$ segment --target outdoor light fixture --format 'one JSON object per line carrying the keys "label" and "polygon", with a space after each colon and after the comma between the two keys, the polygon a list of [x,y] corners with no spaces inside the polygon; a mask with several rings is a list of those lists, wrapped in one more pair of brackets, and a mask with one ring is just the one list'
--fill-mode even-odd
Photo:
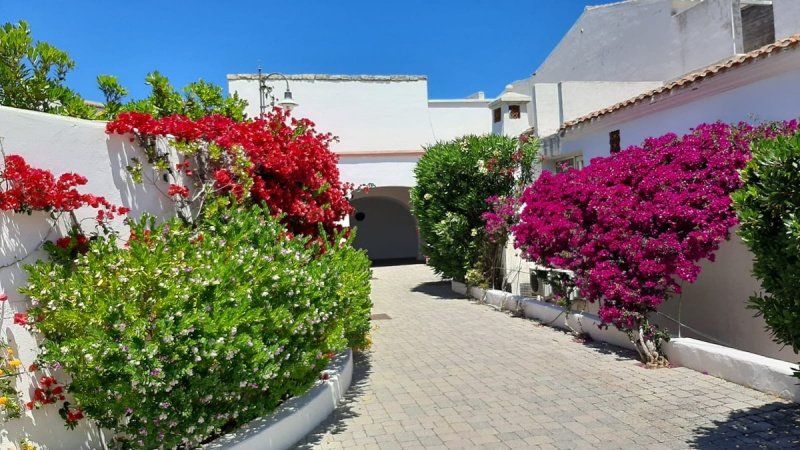
{"label": "outdoor light fixture", "polygon": [[[299,105],[293,98],[292,93],[289,87],[288,78],[281,73],[275,72],[263,76],[261,67],[258,67],[259,92],[260,106],[260,111],[262,115],[265,114],[268,100],[270,106],[277,106],[288,111],[290,111]],[[266,80],[273,76],[277,76],[282,78],[286,84],[286,90],[283,99],[276,102],[274,96],[270,95],[271,89],[266,83]]]}

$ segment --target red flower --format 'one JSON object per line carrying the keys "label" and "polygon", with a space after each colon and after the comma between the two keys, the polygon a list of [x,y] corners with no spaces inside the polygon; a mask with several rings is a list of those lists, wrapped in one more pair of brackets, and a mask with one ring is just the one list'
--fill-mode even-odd
{"label": "red flower", "polygon": [[176,195],[185,198],[189,198],[189,191],[187,187],[174,184],[170,184],[168,191],[168,195],[171,197]]}
{"label": "red flower", "polygon": [[71,237],[67,236],[68,237],[63,237],[59,239],[56,241],[56,245],[60,248],[65,249],[69,248],[69,247],[71,243]]}
{"label": "red flower", "polygon": [[30,372],[34,372],[38,370],[39,368],[39,366],[35,363],[31,363],[33,364],[29,365],[28,370]]}
{"label": "red flower", "polygon": [[23,326],[28,324],[28,317],[27,313],[15,313],[14,316],[14,324],[19,325],[23,325]]}
{"label": "red flower", "polygon": [[8,300],[8,298],[7,294],[3,293],[0,293],[0,301],[4,301]]}
{"label": "red flower", "polygon": [[73,410],[69,410],[67,413],[66,418],[67,422],[76,422],[79,420],[84,418],[82,411],[75,409]]}
{"label": "red flower", "polygon": [[48,387],[53,386],[51,385],[56,384],[56,380],[52,377],[47,376],[43,376],[39,381],[43,386]]}

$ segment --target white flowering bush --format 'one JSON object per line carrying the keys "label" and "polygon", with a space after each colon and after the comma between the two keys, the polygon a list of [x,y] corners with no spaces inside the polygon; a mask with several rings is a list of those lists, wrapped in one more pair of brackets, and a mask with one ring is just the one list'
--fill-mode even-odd
{"label": "white flowering bush", "polygon": [[490,203],[514,193],[515,186],[530,183],[534,173],[534,163],[538,155],[538,142],[524,136],[519,139],[499,135],[490,134],[481,136],[469,135],[451,141],[441,142],[427,148],[415,167],[416,186],[411,190],[411,201],[423,241],[423,252],[433,269],[443,277],[464,281],[468,271],[474,269],[487,280],[496,281],[493,268],[496,264],[493,257],[505,242],[490,241],[485,228],[485,221],[482,215],[490,210]]}
{"label": "white flowering bush", "polygon": [[345,238],[315,239],[292,236],[278,220],[258,207],[234,208],[223,199],[206,208],[207,219],[193,228],[174,220],[159,226],[152,217],[131,224],[132,236],[124,245],[114,237],[94,239],[79,252],[66,252],[54,246],[52,259],[28,267],[29,283],[24,291],[33,301],[27,325],[44,336],[40,365],[62,368],[73,378],[67,387],[77,407],[101,426],[116,431],[116,444],[121,448],[188,448],[271,411],[281,402],[306,390],[319,376],[333,354],[349,346],[364,346],[369,328],[369,262],[364,253],[353,249]]}

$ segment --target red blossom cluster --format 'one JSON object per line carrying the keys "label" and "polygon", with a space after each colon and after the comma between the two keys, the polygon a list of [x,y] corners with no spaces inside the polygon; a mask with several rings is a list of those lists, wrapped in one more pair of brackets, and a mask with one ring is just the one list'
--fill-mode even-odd
{"label": "red blossom cluster", "polygon": [[31,401],[27,402],[26,407],[30,410],[35,408],[37,409],[49,404],[54,404],[58,401],[64,401],[65,399],[63,386],[60,385],[55,378],[48,376],[42,376],[38,381],[41,386],[35,389]]}
{"label": "red blossom cluster", "polygon": [[19,155],[4,156],[2,170],[0,170],[0,211],[30,212],[35,211],[48,211],[69,212],[85,206],[91,207],[98,210],[96,219],[102,222],[113,219],[116,215],[123,215],[128,213],[130,209],[111,204],[104,197],[81,193],[75,188],[87,184],[87,178],[74,173],[65,173],[56,178],[50,171],[32,167]]}
{"label": "red blossom cluster", "polygon": [[641,147],[633,146],[609,157],[594,159],[586,168],[557,174],[545,173],[522,194],[521,199],[524,206],[519,223],[512,228],[516,244],[529,259],[543,265],[570,270],[581,295],[590,301],[599,301],[601,320],[625,330],[635,330],[647,322],[647,314],[657,308],[671,293],[680,293],[679,280],[694,282],[700,273],[699,260],[712,259],[721,241],[727,238],[736,218],[729,194],[742,186],[739,171],[751,157],[749,146],[752,139],[796,132],[797,121],[754,127],[743,123],[733,126],[720,123],[701,125],[682,137],[673,134],[647,139]]}
{"label": "red blossom cluster", "polygon": [[[336,228],[336,223],[353,210],[346,197],[353,187],[340,181],[336,155],[328,149],[334,139],[333,135],[318,133],[314,128],[314,123],[306,119],[293,119],[287,111],[277,108],[272,112],[254,120],[240,123],[219,115],[213,115],[194,120],[177,115],[156,119],[147,114],[134,112],[120,114],[117,120],[108,123],[106,130],[109,134],[133,134],[139,137],[170,136],[180,142],[203,142],[219,146],[228,154],[211,162],[207,169],[209,180],[203,180],[201,171],[192,169],[188,161],[194,157],[189,153],[183,154],[184,160],[176,169],[201,184],[211,182],[218,193],[231,193],[241,200],[246,198],[257,203],[266,203],[273,215],[283,215],[283,220],[291,232],[317,236],[319,223],[329,232]],[[168,194],[173,197],[188,198],[190,193],[187,187],[171,185]],[[246,166],[237,165],[238,152],[243,152],[248,160]]]}

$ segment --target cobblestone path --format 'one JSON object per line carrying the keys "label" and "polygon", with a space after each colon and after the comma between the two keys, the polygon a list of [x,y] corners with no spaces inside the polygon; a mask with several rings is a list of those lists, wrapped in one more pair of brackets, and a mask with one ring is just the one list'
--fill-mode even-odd
{"label": "cobblestone path", "polygon": [[354,380],[344,404],[298,447],[303,449],[364,448],[557,448],[561,449],[800,448],[800,408],[778,398],[684,368],[649,370],[638,366],[635,355],[611,346],[575,343],[569,335],[526,319],[516,318],[462,298],[450,291],[449,284],[438,281],[428,267],[419,264],[374,268],[373,292],[374,314],[386,314],[392,319],[375,321],[372,350],[356,357]]}

